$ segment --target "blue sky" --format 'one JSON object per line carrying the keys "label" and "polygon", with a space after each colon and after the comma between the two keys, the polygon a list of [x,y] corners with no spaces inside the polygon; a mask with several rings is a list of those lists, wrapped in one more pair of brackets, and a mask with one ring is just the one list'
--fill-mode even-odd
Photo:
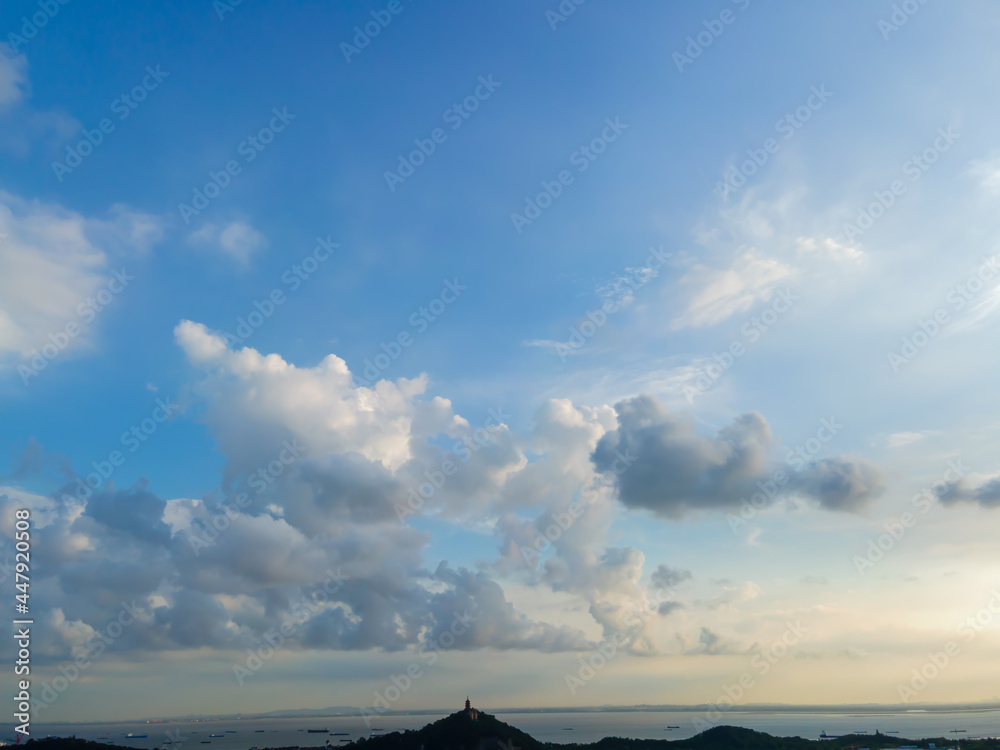
{"label": "blue sky", "polygon": [[[94,635],[134,598],[140,615],[43,714],[52,721],[336,705],[364,706],[465,608],[479,619],[394,708],[439,707],[455,682],[478,689],[484,706],[710,701],[794,620],[810,623],[810,634],[747,701],[900,703],[911,672],[989,602],[997,579],[998,429],[993,347],[996,324],[1000,146],[995,137],[998,10],[990,3],[844,2],[828,8],[747,0],[670,7],[650,2],[454,4],[191,2],[85,6],[72,3],[5,3],[0,19],[0,435],[7,457],[0,488],[9,557],[16,508],[31,507],[36,529],[31,605],[38,614],[37,684],[57,676],[59,665],[93,653]],[[992,619],[947,670],[909,701],[991,700],[1000,645]],[[232,668],[339,566],[348,579],[251,681],[241,685]],[[578,659],[620,632],[628,646],[584,691],[567,689]],[[573,508],[584,509],[535,562],[518,552]],[[448,461],[458,468],[411,514],[405,498]],[[122,459],[92,493],[74,491],[117,452]],[[787,479],[755,509],[743,503],[779,472]],[[231,519],[206,550],[191,542],[218,518]],[[241,342],[224,336],[273,304]],[[890,550],[873,562],[869,543],[888,533]],[[906,511],[916,520],[896,539],[889,532]],[[206,206],[194,197],[223,172]],[[379,33],[352,52],[364,24]],[[248,477],[270,471],[260,494]]]}

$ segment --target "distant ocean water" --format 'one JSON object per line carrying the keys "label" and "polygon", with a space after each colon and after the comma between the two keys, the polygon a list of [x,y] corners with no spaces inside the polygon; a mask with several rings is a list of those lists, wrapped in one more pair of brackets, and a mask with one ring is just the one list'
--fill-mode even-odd
{"label": "distant ocean water", "polygon": [[[1000,736],[1000,710],[972,710],[953,712],[908,712],[900,711],[845,713],[772,712],[724,711],[721,718],[713,722],[704,712],[676,711],[528,712],[524,713],[495,711],[487,707],[481,708],[543,742],[592,742],[609,735],[642,739],[683,739],[699,733],[695,718],[713,725],[727,724],[749,728],[780,736],[799,736],[815,740],[823,730],[832,735],[864,731],[898,731],[903,738]],[[323,747],[328,738],[336,747],[340,740],[368,736],[370,731],[360,716],[333,717],[229,720],[189,722],[90,724],[33,724],[34,737],[74,735],[78,737],[146,750],[157,747],[167,750],[246,750],[251,747]],[[372,725],[385,731],[418,729],[447,714],[381,716]],[[325,728],[332,732],[347,732],[344,736],[309,734],[304,730]],[[146,739],[127,738],[128,733],[149,735]],[[4,725],[4,737],[12,737],[10,725]],[[957,735],[953,730],[968,730]]]}

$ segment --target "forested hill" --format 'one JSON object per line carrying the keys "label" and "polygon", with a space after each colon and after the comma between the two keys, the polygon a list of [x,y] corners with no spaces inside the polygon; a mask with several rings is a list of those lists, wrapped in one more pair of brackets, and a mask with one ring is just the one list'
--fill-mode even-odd
{"label": "forested hill", "polygon": [[[939,750],[957,746],[962,750],[1000,750],[1000,739],[959,741],[940,738],[913,740],[882,734],[847,735],[825,740],[811,740],[798,737],[777,737],[750,729],[728,726],[714,727],[686,740],[651,740],[608,737],[594,743],[544,743],[488,714],[480,712],[475,720],[461,711],[427,725],[421,729],[390,733],[341,745],[337,750],[862,750],[887,750],[904,746],[917,746],[925,749],[933,742]],[[124,744],[109,745],[70,737],[29,740],[25,746],[34,750],[123,750]],[[264,750],[300,750],[296,747]]]}

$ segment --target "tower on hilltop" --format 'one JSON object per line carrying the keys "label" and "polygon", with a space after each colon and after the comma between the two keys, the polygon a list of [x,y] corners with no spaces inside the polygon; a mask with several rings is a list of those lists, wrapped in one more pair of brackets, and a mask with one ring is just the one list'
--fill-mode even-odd
{"label": "tower on hilltop", "polygon": [[470,718],[470,719],[475,720],[478,718],[478,711],[471,707],[471,702],[467,696],[465,703],[465,708],[462,713]]}

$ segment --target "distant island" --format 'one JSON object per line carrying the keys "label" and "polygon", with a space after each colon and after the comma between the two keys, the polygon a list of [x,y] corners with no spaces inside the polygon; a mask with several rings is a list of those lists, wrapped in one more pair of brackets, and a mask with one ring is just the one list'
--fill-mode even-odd
{"label": "distant island", "polygon": [[919,741],[882,734],[856,734],[813,740],[797,737],[778,737],[754,730],[731,726],[713,727],[689,739],[673,740],[656,740],[607,737],[593,743],[561,743],[541,742],[490,714],[471,708],[467,700],[466,708],[420,729],[396,732],[360,739],[344,746],[348,750],[886,750],[903,747],[944,749],[958,746],[963,750],[1000,750],[1000,739],[966,740],[957,741],[944,738],[925,738]]}
{"label": "distant island", "polygon": [[[797,737],[778,737],[750,729],[730,726],[720,726],[709,729],[689,739],[675,740],[654,740],[607,737],[590,744],[541,742],[515,727],[498,720],[495,716],[475,709],[467,702],[466,708],[416,730],[398,731],[359,739],[341,746],[345,750],[891,750],[897,748],[945,750],[956,747],[966,750],[1000,750],[1000,738],[972,739],[925,738],[913,740],[885,734],[853,734],[814,740]],[[69,737],[64,738],[53,737],[28,741],[25,745],[33,750],[122,750],[123,745],[111,745]],[[299,750],[298,746],[282,748],[263,748],[259,750]]]}

